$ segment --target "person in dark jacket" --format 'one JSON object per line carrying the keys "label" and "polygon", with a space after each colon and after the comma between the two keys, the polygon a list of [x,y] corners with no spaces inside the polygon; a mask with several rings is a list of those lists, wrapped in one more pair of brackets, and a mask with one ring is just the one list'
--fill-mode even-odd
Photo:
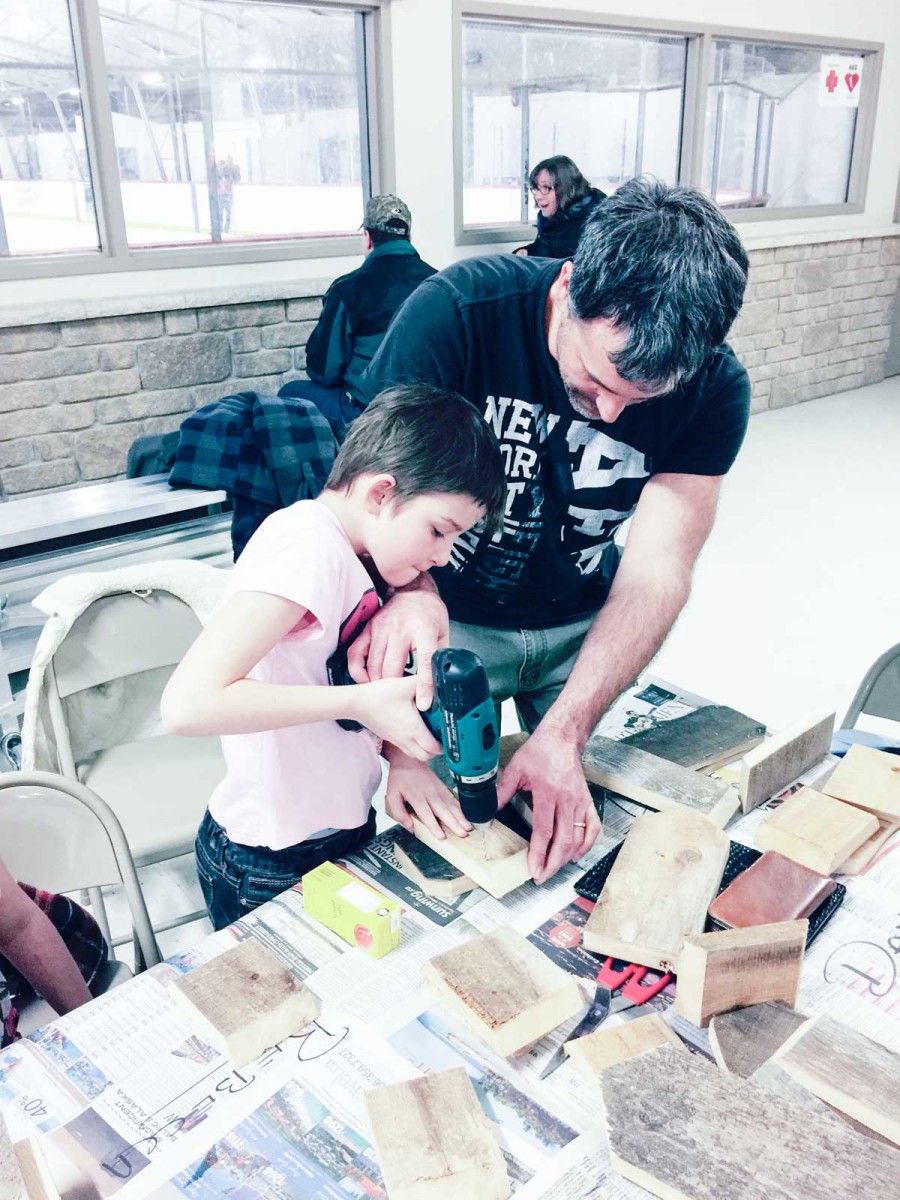
{"label": "person in dark jacket", "polygon": [[581,231],[587,218],[606,197],[605,193],[591,185],[571,159],[562,154],[540,161],[529,174],[529,185],[539,211],[537,218],[537,238],[531,243],[514,251],[519,255],[566,259],[574,257]]}
{"label": "person in dark jacket", "polygon": [[280,389],[280,397],[298,397],[314,401],[331,423],[338,438],[363,407],[361,380],[396,311],[423,280],[436,273],[436,269],[422,260],[410,242],[411,214],[407,205],[396,196],[387,194],[372,197],[366,206],[363,224],[364,263],[357,269],[335,280],[324,297],[322,314],[306,345],[306,369],[310,381],[293,381]]}

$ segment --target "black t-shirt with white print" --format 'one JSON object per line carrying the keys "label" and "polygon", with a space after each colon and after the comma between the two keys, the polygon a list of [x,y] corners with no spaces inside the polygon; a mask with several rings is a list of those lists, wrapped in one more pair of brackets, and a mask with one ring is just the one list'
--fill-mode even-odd
{"label": "black t-shirt with white print", "polygon": [[750,387],[746,372],[727,345],[715,349],[692,381],[661,397],[625,408],[614,423],[584,419],[570,404],[545,334],[545,311],[548,292],[562,267],[561,261],[498,255],[461,261],[423,282],[399,310],[365,378],[366,401],[391,385],[420,381],[458,391],[478,409],[498,437],[506,466],[507,502],[502,531],[492,537],[475,529],[458,538],[449,566],[432,571],[453,620],[499,628],[535,628],[566,623],[597,611],[605,601],[619,557],[613,539],[617,527],[633,512],[648,477],[659,472],[716,475],[727,473],[738,452],[747,427]]}

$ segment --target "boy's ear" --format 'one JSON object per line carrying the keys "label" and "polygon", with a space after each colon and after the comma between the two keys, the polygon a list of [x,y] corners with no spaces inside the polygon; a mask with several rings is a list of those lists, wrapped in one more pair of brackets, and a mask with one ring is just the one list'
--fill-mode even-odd
{"label": "boy's ear", "polygon": [[378,515],[387,503],[394,498],[396,489],[396,480],[391,474],[378,474],[370,477],[366,484],[364,498],[366,509],[371,515]]}

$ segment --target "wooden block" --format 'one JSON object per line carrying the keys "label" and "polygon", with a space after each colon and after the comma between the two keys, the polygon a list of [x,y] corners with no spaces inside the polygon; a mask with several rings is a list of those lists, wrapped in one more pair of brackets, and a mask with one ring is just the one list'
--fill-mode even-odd
{"label": "wooden block", "polygon": [[850,876],[862,874],[871,863],[881,848],[900,828],[900,822],[890,822],[878,817],[879,823],[879,829],[865,842],[844,862],[836,870],[837,874]]}
{"label": "wooden block", "polygon": [[402,841],[395,837],[393,848],[395,856],[407,877],[428,895],[443,899],[451,899],[474,889],[478,885],[440,855],[403,830],[407,837]]}
{"label": "wooden block", "polygon": [[729,928],[741,928],[808,917],[838,886],[833,880],[774,851],[766,851],[713,900],[709,910],[710,917]]}
{"label": "wooden block", "polygon": [[894,1143],[900,1146],[900,1056],[861,1033],[828,1017],[818,1017],[810,1020],[787,1041],[775,1057],[775,1063],[796,1081],[821,1099]]}
{"label": "wooden block", "polygon": [[825,795],[811,788],[803,787],[789,797],[763,819],[756,832],[755,843],[759,850],[773,850],[823,875],[829,875],[878,830],[878,820],[873,814]]}
{"label": "wooden block", "polygon": [[883,1200],[896,1194],[900,1158],[893,1149],[869,1140],[826,1112],[811,1121],[810,1114],[736,1076],[722,1074],[700,1056],[665,1047],[610,1068],[599,1078],[606,1110],[612,1166],[625,1177],[664,1200],[830,1200],[848,1196],[856,1200]]}
{"label": "wooden block", "polygon": [[0,1199],[5,1200],[30,1200],[20,1168],[16,1152],[9,1131],[2,1113],[0,1113]]}
{"label": "wooden block", "polygon": [[582,754],[582,767],[587,781],[606,788],[655,810],[686,809],[709,818],[717,827],[722,828],[737,810],[739,802],[734,788],[727,783],[701,775],[636,748],[601,736],[595,736],[589,739]]}
{"label": "wooden block", "polygon": [[511,1194],[504,1157],[488,1123],[466,1071],[460,1067],[431,1073],[419,1078],[368,1091],[363,1095],[375,1147],[389,1200],[505,1200]]}
{"label": "wooden block", "polygon": [[729,839],[708,818],[681,808],[637,816],[615,861],[594,908],[583,927],[582,940],[586,950],[663,970],[669,970],[678,958],[685,935],[703,931],[710,902],[718,891],[730,848]]}
{"label": "wooden block", "polygon": [[419,840],[446,860],[495,898],[501,898],[531,878],[527,863],[528,843],[519,835],[495,819],[485,830],[474,829],[465,839],[449,832],[443,840],[434,836],[421,822],[414,818],[414,834]]}
{"label": "wooden block", "polygon": [[708,705],[680,717],[664,721],[655,726],[620,739],[620,744],[627,744],[692,770],[719,765],[739,756],[764,741],[766,729],[764,725],[726,706]]}
{"label": "wooden block", "polygon": [[594,1079],[608,1068],[638,1055],[647,1053],[667,1044],[683,1047],[683,1043],[658,1013],[630,1020],[610,1029],[600,1029],[588,1035],[564,1043],[565,1051],[586,1077]]}
{"label": "wooden block", "polygon": [[714,1016],[710,1024],[709,1040],[717,1063],[724,1072],[749,1078],[763,1066],[808,1017],[780,1003],[765,1002]]}
{"label": "wooden block", "polygon": [[792,1007],[796,1000],[809,922],[805,919],[741,929],[729,930],[686,937],[677,968],[675,1011],[694,1025],[705,1027],[713,1016],[738,1008],[777,1000]]}
{"label": "wooden block", "polygon": [[272,953],[253,938],[248,938],[171,984],[171,993],[196,1019],[205,1036],[228,1056],[235,1067],[245,1066],[269,1048],[308,1025],[319,1013],[319,999],[293,976]]}
{"label": "wooden block", "polygon": [[[36,1138],[26,1138],[15,1145],[15,1152],[19,1168],[25,1187],[28,1200],[60,1200],[60,1194],[54,1182],[39,1142]],[[5,1193],[0,1188],[0,1196],[5,1197]]]}
{"label": "wooden block", "polygon": [[835,713],[819,715],[795,724],[772,738],[768,739],[744,756],[738,788],[743,812],[748,812],[778,793],[829,752],[834,729]]}
{"label": "wooden block", "polygon": [[576,979],[560,969],[523,936],[507,926],[502,926],[432,958],[422,968],[422,979],[442,1004],[468,1024],[495,1052],[506,1058],[530,1046],[583,1008],[584,1002]]}
{"label": "wooden block", "polygon": [[900,822],[900,756],[861,745],[853,745],[836,768],[822,789],[827,795],[848,802],[873,813],[887,821]]}

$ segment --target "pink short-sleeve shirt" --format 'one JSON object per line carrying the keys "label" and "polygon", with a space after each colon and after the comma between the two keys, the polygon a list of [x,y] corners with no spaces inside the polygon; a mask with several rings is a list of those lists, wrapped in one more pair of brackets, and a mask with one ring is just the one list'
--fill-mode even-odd
{"label": "pink short-sleeve shirt", "polygon": [[[223,736],[221,740],[228,772],[209,800],[209,810],[233,842],[279,850],[302,842],[325,828],[350,829],[363,824],[381,777],[380,740],[368,731],[346,731],[332,720],[263,732]],[[223,604],[240,591],[256,591],[283,597],[307,609],[306,616],[257,663],[247,677],[274,684],[328,686],[327,661],[340,643],[349,642],[380,606],[377,593],[335,515],[323,504],[307,499],[275,513],[265,520],[243,550],[223,597]]]}

